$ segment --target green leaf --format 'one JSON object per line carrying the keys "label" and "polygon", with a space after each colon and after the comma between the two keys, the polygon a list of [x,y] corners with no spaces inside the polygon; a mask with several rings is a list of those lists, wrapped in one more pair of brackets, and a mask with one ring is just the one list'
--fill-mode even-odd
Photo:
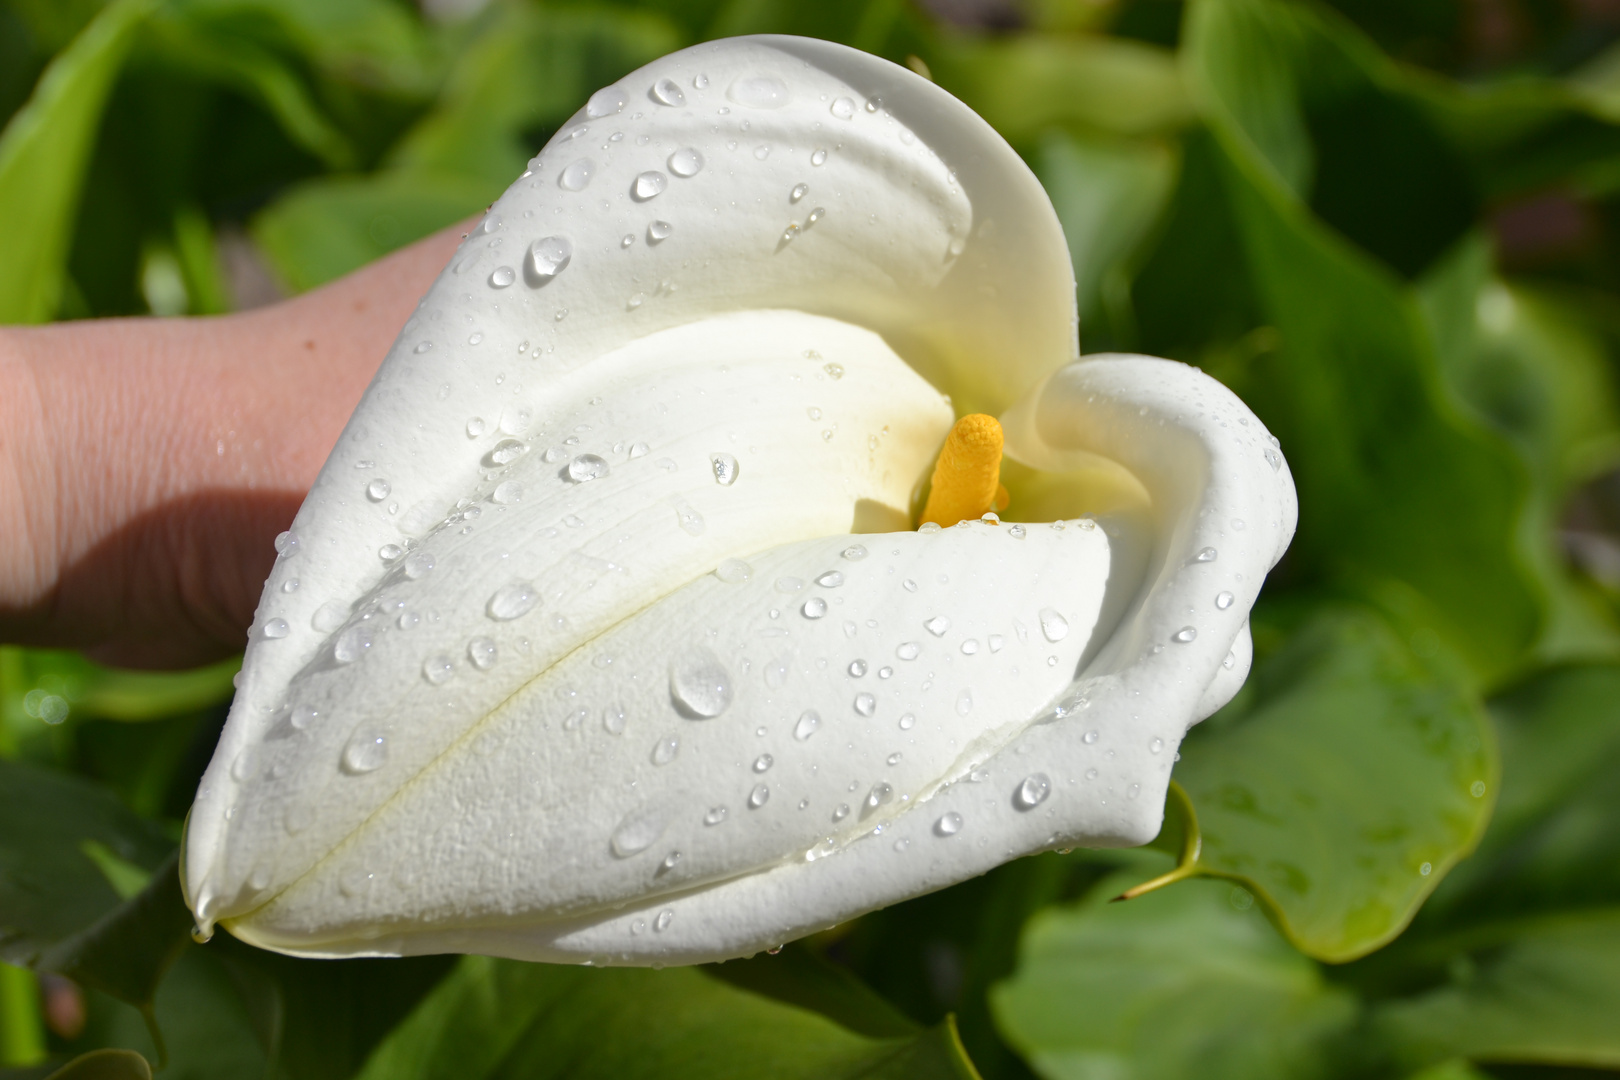
{"label": "green leaf", "polygon": [[1290,948],[1252,908],[1247,894],[1227,883],[1193,880],[1121,905],[1104,903],[1130,878],[1119,875],[1104,882],[1080,905],[1045,910],[1029,921],[1022,938],[1016,974],[993,989],[990,1002],[1001,1032],[1043,1077],[1059,1080],[1160,1080],[1314,1076],[1324,1071],[1329,1041],[1347,1031],[1357,1012],[1352,995],[1323,981],[1316,965]]}
{"label": "green leaf", "polygon": [[99,1049],[80,1055],[50,1074],[45,1080],[152,1080],[153,1073],[150,1065],[144,1057],[134,1051],[115,1049]]}
{"label": "green leaf", "polygon": [[[1124,266],[1163,214],[1173,189],[1177,160],[1173,150],[1165,144],[1142,140],[1130,141],[1052,132],[1042,137],[1032,165],[1054,205],[1070,250],[1083,326],[1090,317],[1124,293]],[[1111,286],[1112,297],[1102,295],[1106,286]]]}
{"label": "green leaf", "polygon": [[0,323],[35,323],[50,319],[57,311],[80,188],[109,89],[120,69],[135,31],[151,8],[154,0],[117,0],[104,9],[48,67],[27,104],[10,120],[0,138],[0,234],[7,238],[6,257],[0,261]]}
{"label": "green leaf", "polygon": [[24,764],[0,761],[0,959],[23,965],[39,965],[51,949],[117,910],[121,900],[94,859],[85,854],[81,845],[90,840],[136,867],[156,872],[173,849],[173,843],[155,827],[133,815],[101,787],[75,777]]}
{"label": "green leaf", "polygon": [[948,38],[929,54],[935,81],[962,99],[1015,145],[1030,140],[1059,125],[1127,135],[1169,133],[1192,119],[1191,107],[1172,53],[1145,43],[1099,36],[1045,36],[1028,34],[1002,38]]}
{"label": "green leaf", "polygon": [[500,193],[500,185],[461,176],[394,172],[363,178],[335,177],[311,181],[297,187],[260,213],[252,223],[252,236],[283,282],[294,291],[304,291],[335,279],[390,252],[478,212]]}
{"label": "green leaf", "polygon": [[1175,775],[1192,799],[1202,837],[1198,870],[1240,880],[1263,901],[1288,939],[1310,956],[1339,963],[1370,952],[1397,936],[1451,866],[1475,847],[1488,819],[1497,781],[1495,744],[1481,707],[1449,678],[1423,662],[1375,616],[1355,610],[1322,609],[1250,676],[1252,689],[1189,736]]}
{"label": "green leaf", "polygon": [[856,1034],[819,1015],[744,992],[690,968],[663,970],[562,967],[469,956],[375,1052],[361,1073],[362,1080],[481,1080],[486,1077],[571,1078],[701,1077],[710,1080],[759,1077],[975,1078],[950,1024],[906,1036],[875,1038]]}
{"label": "green leaf", "polygon": [[1555,919],[1507,926],[1474,936],[1460,958],[1453,962],[1451,984],[1411,998],[1383,1004],[1372,1013],[1370,1030],[1398,1059],[1412,1066],[1460,1055],[1481,1062],[1523,1062],[1611,1068],[1620,1067],[1620,960],[1620,909],[1610,909]]}

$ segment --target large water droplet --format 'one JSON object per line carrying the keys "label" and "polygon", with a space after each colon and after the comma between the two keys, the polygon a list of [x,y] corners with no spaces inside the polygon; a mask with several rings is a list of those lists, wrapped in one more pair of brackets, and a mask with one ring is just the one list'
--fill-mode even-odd
{"label": "large water droplet", "polygon": [[496,486],[491,495],[492,501],[499,505],[513,505],[521,501],[525,490],[520,482],[507,480]]}
{"label": "large water droplet", "polygon": [[885,782],[880,782],[872,787],[862,803],[861,818],[865,818],[882,806],[892,801],[894,793],[893,787]]}
{"label": "large water droplet", "polygon": [[850,677],[856,678],[863,677],[869,670],[867,662],[863,659],[856,659],[849,664],[847,670]]}
{"label": "large water droplet", "polygon": [[963,822],[962,814],[951,810],[939,818],[932,827],[935,834],[941,837],[950,837],[960,832]]}
{"label": "large water droplet", "polygon": [[580,191],[586,188],[594,176],[596,169],[595,163],[586,157],[573,162],[564,168],[560,174],[558,182],[563,189],[570,191]]}
{"label": "large water droplet", "polygon": [[802,615],[808,619],[819,619],[826,615],[828,606],[825,600],[819,597],[813,597],[804,603],[801,609]]}
{"label": "large water droplet", "polygon": [[399,558],[404,554],[404,550],[400,545],[389,543],[382,546],[378,551],[379,558],[390,562]]}
{"label": "large water droplet", "polygon": [[608,462],[596,454],[581,454],[572,459],[567,466],[567,472],[570,479],[577,483],[583,483],[607,476],[610,470]]}
{"label": "large water droplet", "polygon": [[392,488],[386,479],[372,479],[366,486],[366,494],[368,499],[373,502],[380,502],[388,496]]}
{"label": "large water droplet", "polygon": [[488,454],[488,462],[491,466],[500,467],[510,464],[525,454],[529,448],[526,444],[519,440],[511,438],[499,440]]}
{"label": "large water droplet", "polygon": [[1041,803],[1049,796],[1051,787],[1049,777],[1043,773],[1034,773],[1024,779],[1014,793],[1013,800],[1015,808],[1021,811],[1028,811]]}
{"label": "large water droplet", "polygon": [[622,88],[616,85],[611,85],[598,90],[588,99],[585,110],[588,117],[598,119],[616,114],[622,110],[628,100],[628,96]]}
{"label": "large water droplet", "polygon": [[923,623],[924,627],[932,636],[941,637],[949,630],[950,620],[943,616],[934,616]]}
{"label": "large water droplet", "polygon": [[831,103],[830,112],[836,118],[842,120],[851,120],[856,112],[856,104],[850,97],[838,97]]}
{"label": "large water droplet", "polygon": [[498,658],[498,649],[494,641],[486,637],[478,637],[471,640],[468,645],[468,657],[479,670],[489,670],[496,662]]}
{"label": "large water droplet", "polygon": [[874,715],[876,708],[876,700],[874,694],[863,692],[856,695],[854,702],[854,708],[861,716],[870,717]]}
{"label": "large water droplet", "polygon": [[790,97],[788,88],[782,81],[770,76],[741,76],[728,87],[727,95],[730,100],[746,107],[757,109],[777,109],[787,104]]}
{"label": "large water droplet", "polygon": [[516,280],[516,274],[513,268],[509,266],[500,266],[493,271],[489,279],[492,287],[500,289],[510,286]]}
{"label": "large water droplet", "polygon": [[424,677],[430,684],[441,685],[448,681],[454,674],[454,665],[449,656],[442,654],[431,658],[424,663],[423,671]]}
{"label": "large water droplet", "polygon": [[528,269],[537,284],[548,282],[565,270],[571,260],[572,246],[569,240],[560,236],[549,236],[534,242],[529,249],[528,258]]}
{"label": "large water droplet", "polygon": [[1038,620],[1043,634],[1049,642],[1055,643],[1064,639],[1069,631],[1069,625],[1067,621],[1059,612],[1047,606],[1038,612]]}
{"label": "large water droplet", "polygon": [[704,165],[704,160],[702,156],[695,148],[685,147],[674,152],[668,160],[669,170],[678,177],[689,178],[701,171]]}
{"label": "large water droplet", "polygon": [[667,179],[663,173],[652,170],[643,172],[636,177],[633,183],[631,193],[633,198],[637,201],[648,201],[663,192],[667,184]]}
{"label": "large water droplet", "polygon": [[1215,601],[1216,607],[1221,610],[1226,610],[1230,608],[1236,600],[1234,594],[1228,591],[1223,591],[1218,594]]}
{"label": "large water droplet", "polygon": [[668,221],[656,220],[648,226],[647,233],[649,244],[656,244],[666,239],[672,234],[673,228]]}
{"label": "large water droplet", "polygon": [[753,771],[757,773],[762,773],[768,771],[774,763],[774,759],[771,754],[766,753],[758,756],[753,764]]}
{"label": "large water droplet", "polygon": [[921,647],[918,642],[905,642],[896,647],[896,654],[898,658],[909,661],[914,660],[920,655]]}
{"label": "large water droplet", "polygon": [[684,105],[686,100],[684,93],[680,86],[671,79],[665,78],[657,80],[651,91],[652,98],[664,106],[677,107]]}
{"label": "large water droplet", "polygon": [[341,755],[341,769],[352,776],[372,772],[384,765],[388,755],[387,736],[377,731],[363,730],[354,735],[346,745]]}
{"label": "large water droplet", "polygon": [[539,601],[539,593],[531,583],[520,581],[515,581],[501,587],[494,592],[487,603],[486,611],[490,618],[501,621],[506,621],[518,618],[532,611]]}
{"label": "large water droplet", "polygon": [[699,646],[688,651],[671,665],[670,680],[670,693],[678,709],[691,718],[712,718],[721,715],[731,703],[733,696],[733,686],[730,673],[715,654],[706,647]]}
{"label": "large water droplet", "polygon": [[750,809],[758,809],[765,805],[770,797],[770,788],[764,784],[758,784],[752,790],[747,801]]}
{"label": "large water droplet", "polygon": [[1282,460],[1280,455],[1273,449],[1268,448],[1263,450],[1263,454],[1264,458],[1274,471],[1280,471]]}
{"label": "large water droplet", "polygon": [[265,623],[262,630],[263,637],[272,640],[286,637],[291,629],[284,618],[272,618]]}
{"label": "large water droplet", "polygon": [[482,435],[486,429],[487,425],[483,418],[479,417],[472,417],[467,422],[465,426],[466,434],[469,439],[475,439]]}
{"label": "large water droplet", "polygon": [[692,536],[702,535],[706,529],[706,521],[698,511],[683,499],[676,498],[674,502],[678,524],[681,530]]}
{"label": "large water droplet", "polygon": [[752,575],[752,567],[743,560],[732,558],[727,558],[722,560],[715,570],[715,575],[721,580],[730,584],[739,584],[748,580]]}
{"label": "large water droplet", "polygon": [[1172,641],[1183,644],[1190,643],[1196,639],[1197,635],[1197,629],[1191,626],[1185,626],[1172,635]]}
{"label": "large water droplet", "polygon": [[723,486],[730,486],[736,482],[740,472],[740,466],[734,455],[722,452],[710,455],[712,472],[716,482]]}
{"label": "large water droplet", "polygon": [[655,744],[651,754],[651,760],[654,765],[659,766],[667,765],[675,759],[679,750],[679,740],[678,736],[671,735],[660,738]]}
{"label": "large water droplet", "polygon": [[344,631],[334,644],[333,655],[339,664],[345,664],[353,662],[365,655],[372,645],[372,639],[368,628],[357,624]]}
{"label": "large water droplet", "polygon": [[797,721],[793,732],[794,738],[798,741],[806,741],[814,734],[821,724],[821,719],[818,712],[814,710],[806,710]]}
{"label": "large water droplet", "polygon": [[612,833],[610,844],[611,851],[616,857],[625,858],[644,850],[656,842],[663,835],[667,817],[656,807],[642,807],[627,813]]}

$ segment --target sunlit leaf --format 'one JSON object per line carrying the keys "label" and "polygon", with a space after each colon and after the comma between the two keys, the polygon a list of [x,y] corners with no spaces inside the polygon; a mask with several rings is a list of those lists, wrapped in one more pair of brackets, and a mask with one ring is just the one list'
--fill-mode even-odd
{"label": "sunlit leaf", "polygon": [[976,1076],[949,1024],[907,1035],[878,1038],[859,1035],[819,1015],[736,989],[693,969],[647,970],[578,968],[468,957],[377,1050],[361,1073],[362,1080],[480,1080],[487,1077],[572,1078],[698,1077],[751,1079],[755,1077],[970,1078]]}
{"label": "sunlit leaf", "polygon": [[47,68],[28,103],[10,120],[0,137],[0,234],[6,237],[6,256],[0,260],[0,323],[42,322],[54,316],[63,288],[63,276],[80,188],[109,88],[120,69],[135,31],[155,0],[117,0],[102,11]]}
{"label": "sunlit leaf", "polygon": [[1316,965],[1290,948],[1252,907],[1242,911],[1248,895],[1224,882],[1192,880],[1121,905],[1104,902],[1130,879],[1116,876],[1101,884],[1081,905],[1047,910],[1031,919],[1022,938],[1017,972],[991,992],[993,1010],[1002,1033],[1042,1076],[1056,1080],[1099,1080],[1116,1077],[1150,1080],[1317,1076],[1323,1072],[1330,1040],[1347,1030],[1357,1011],[1352,995],[1323,981]]}
{"label": "sunlit leaf", "polygon": [[1202,833],[1201,872],[1238,877],[1268,905],[1290,941],[1311,956],[1339,962],[1370,952],[1400,932],[1451,866],[1474,847],[1487,822],[1498,774],[1494,742],[1480,706],[1435,667],[1422,661],[1380,620],[1364,612],[1324,612],[1299,630],[1251,676],[1252,690],[1189,737],[1175,775],[1191,797]]}

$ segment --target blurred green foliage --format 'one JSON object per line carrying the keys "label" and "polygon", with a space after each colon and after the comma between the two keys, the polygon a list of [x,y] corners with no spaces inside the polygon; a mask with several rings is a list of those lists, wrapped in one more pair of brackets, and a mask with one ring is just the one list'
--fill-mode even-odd
{"label": "blurred green foliage", "polygon": [[[712,37],[768,31],[830,37],[924,71],[995,124],[1045,183],[1070,241],[1087,350],[1136,349],[1196,363],[1237,391],[1282,439],[1300,489],[1301,532],[1255,611],[1256,671],[1238,698],[1188,738],[1160,850],[1043,854],[763,956],[710,969],[602,972],[471,958],[311,963],[188,937],[172,860],[181,822],[223,719],[233,664],[173,676],[109,672],[72,653],[0,647],[0,1077],[69,1077],[141,1077],[149,1057],[184,1078],[509,1076],[1314,1077],[1530,1078],[1620,1065],[1620,555],[1620,247],[1611,224],[1620,198],[1620,13],[1594,0],[827,0],[424,1],[425,12],[401,0],[0,0],[0,322],[228,311],[317,286],[487,205],[590,92],[668,51]],[[1106,900],[1161,875],[1169,883],[1120,905]]]}

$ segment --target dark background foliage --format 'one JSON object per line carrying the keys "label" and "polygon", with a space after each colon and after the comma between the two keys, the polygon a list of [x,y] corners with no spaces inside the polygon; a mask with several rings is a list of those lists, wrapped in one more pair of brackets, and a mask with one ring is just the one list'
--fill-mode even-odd
{"label": "dark background foliage", "polygon": [[[1577,1077],[1620,1068],[1620,538],[1620,221],[1620,5],[1611,0],[833,0],[577,0],[0,0],[0,322],[240,310],[318,285],[487,205],[589,92],[663,53],[708,38],[760,31],[839,39],[923,72],[979,110],[1022,153],[1050,192],[1073,253],[1086,351],[1138,350],[1196,363],[1239,393],[1281,438],[1301,490],[1301,531],[1254,613],[1257,668],[1238,698],[1184,745],[1161,839],[1144,851],[1045,853],[766,955],[703,969],[602,971],[470,958],[306,962],[190,937],[172,861],[182,819],[224,718],[233,664],[172,676],[107,671],[70,653],[0,647],[0,1077],[145,1077],[150,1058],[171,1078],[661,1077],[1474,1078]],[[1161,876],[1168,883],[1122,904],[1108,899]]]}

